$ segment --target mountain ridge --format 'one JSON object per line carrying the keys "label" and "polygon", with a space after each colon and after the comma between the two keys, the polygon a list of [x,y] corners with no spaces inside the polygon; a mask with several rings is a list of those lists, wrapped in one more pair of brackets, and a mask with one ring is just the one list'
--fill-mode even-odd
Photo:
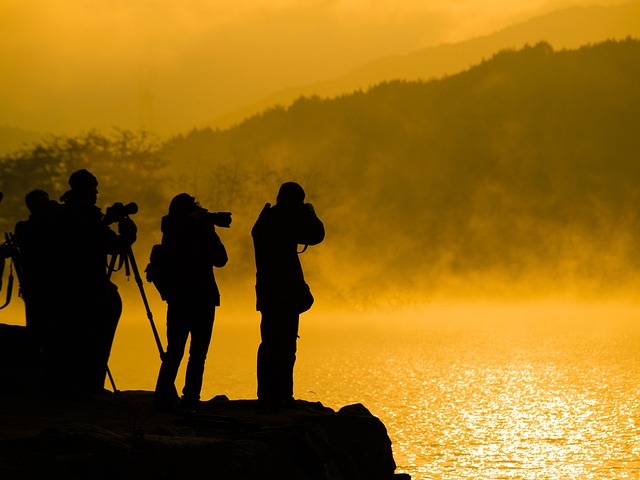
{"label": "mountain ridge", "polygon": [[[547,43],[499,52],[475,67],[454,75],[426,81],[394,81],[334,98],[302,97],[288,107],[273,107],[230,129],[199,129],[172,138],[148,153],[159,162],[145,162],[145,151],[125,158],[104,155],[103,149],[71,149],[68,153],[86,163],[70,163],[64,149],[38,148],[15,157],[8,156],[2,164],[3,216],[14,215],[28,189],[51,185],[52,198],[58,198],[57,185],[65,186],[72,165],[88,165],[111,176],[99,175],[106,199],[136,201],[141,209],[135,220],[141,225],[157,225],[159,211],[177,191],[191,192],[212,211],[233,211],[234,227],[223,233],[230,257],[238,260],[219,272],[220,283],[251,293],[255,276],[250,229],[264,203],[273,201],[280,183],[293,180],[301,184],[327,227],[327,243],[304,253],[310,285],[330,303],[353,302],[367,306],[392,296],[409,303],[426,295],[509,292],[515,294],[540,293],[625,294],[640,284],[640,214],[636,208],[640,194],[640,165],[637,160],[637,133],[640,129],[640,40],[627,39],[556,51]],[[158,178],[156,165],[167,165],[165,180]],[[82,139],[71,139],[62,145],[85,145]],[[51,184],[51,172],[59,172],[59,181]],[[50,151],[61,153],[54,158],[42,153]],[[136,175],[120,167],[126,163]]]}
{"label": "mountain ridge", "polygon": [[[285,88],[259,101],[223,115],[212,121],[207,126],[226,128],[275,105],[287,106],[300,96],[316,96],[327,98],[359,90],[365,90],[378,83],[393,80],[426,80],[460,72],[477,64],[501,50],[521,48],[526,45],[544,41],[556,48],[573,48],[610,39],[620,39],[630,36],[640,37],[640,19],[640,5],[637,1],[615,6],[573,7],[552,12],[506,28],[494,33],[462,42],[432,46],[410,53],[378,59],[356,68],[333,80],[302,86]],[[542,36],[541,29],[553,33]]]}

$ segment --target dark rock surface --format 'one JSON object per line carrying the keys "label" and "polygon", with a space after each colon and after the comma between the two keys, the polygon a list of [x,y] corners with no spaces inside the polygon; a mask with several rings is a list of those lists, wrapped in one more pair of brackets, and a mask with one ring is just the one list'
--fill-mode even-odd
{"label": "dark rock surface", "polygon": [[37,388],[41,367],[37,352],[25,327],[0,324],[0,480],[42,479],[141,480],[151,479],[298,480],[343,480],[409,478],[406,474],[394,475],[395,467],[390,441],[385,426],[362,405],[350,405],[336,412],[319,404],[299,400],[288,409],[275,413],[260,412],[256,400],[228,400],[224,395],[202,403],[197,413],[160,411],[154,407],[152,391],[107,392],[88,398],[48,398],[40,394]]}
{"label": "dark rock surface", "polygon": [[294,407],[278,413],[259,413],[256,400],[229,400],[223,396],[203,403],[197,413],[162,412],[154,408],[152,392],[126,391],[118,394],[107,393],[95,396],[90,401],[48,400],[33,394],[0,395],[0,478],[5,479],[207,479],[387,479],[409,477],[405,475],[394,475],[395,467],[389,438],[382,422],[360,405],[346,407],[336,412],[317,403],[297,401]]}
{"label": "dark rock surface", "polygon": [[38,351],[28,331],[24,326],[0,324],[0,393],[31,390],[35,391],[35,387],[40,370]]}

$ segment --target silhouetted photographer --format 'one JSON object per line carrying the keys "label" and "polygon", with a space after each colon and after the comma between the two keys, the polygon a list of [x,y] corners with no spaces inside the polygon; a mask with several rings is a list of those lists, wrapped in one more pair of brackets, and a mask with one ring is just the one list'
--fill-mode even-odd
{"label": "silhouetted photographer", "polygon": [[299,183],[287,182],[280,187],[275,205],[266,204],[252,230],[257,271],[256,280],[257,310],[261,312],[261,343],[258,350],[257,372],[259,404],[267,411],[276,411],[293,405],[293,372],[295,363],[299,322],[299,315],[310,308],[314,300],[304,276],[298,254],[298,245],[316,245],[323,241],[325,234],[324,226],[310,203],[304,203],[305,193]]}
{"label": "silhouetted photographer", "polygon": [[191,339],[185,381],[180,406],[187,411],[197,408],[202,386],[205,364],[212,333],[216,307],[220,305],[220,295],[215,279],[213,267],[222,268],[228,260],[225,248],[216,232],[215,226],[228,228],[231,223],[231,214],[227,212],[213,213],[199,206],[194,197],[182,192],[171,200],[168,215],[162,218],[161,228],[163,235],[161,245],[154,246],[147,272],[147,279],[155,284],[162,297],[167,303],[167,350],[163,356],[155,390],[155,404],[161,408],[175,408],[178,403],[175,381],[189,335]]}
{"label": "silhouetted photographer", "polygon": [[[113,211],[106,217],[96,205],[98,194],[98,182],[95,176],[85,169],[73,173],[69,179],[70,190],[63,195],[61,205],[56,217],[55,260],[60,278],[56,285],[56,298],[54,322],[54,335],[51,342],[55,351],[54,368],[49,374],[49,387],[71,393],[93,393],[103,391],[108,359],[122,308],[122,303],[116,285],[109,280],[107,273],[107,256],[119,254],[135,242],[137,234],[136,224],[126,215],[113,219]],[[108,226],[115,221],[118,226],[118,234]]]}

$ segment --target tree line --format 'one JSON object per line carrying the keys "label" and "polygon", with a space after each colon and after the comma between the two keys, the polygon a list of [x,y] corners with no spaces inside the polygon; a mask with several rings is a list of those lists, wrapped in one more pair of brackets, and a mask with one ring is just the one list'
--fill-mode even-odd
{"label": "tree line", "polygon": [[227,130],[199,129],[161,141],[124,131],[111,136],[95,133],[73,138],[58,138],[1,158],[1,185],[6,197],[0,212],[6,230],[21,207],[11,198],[34,187],[62,191],[70,170],[90,166],[104,185],[103,206],[112,201],[137,201],[141,206],[139,217],[155,229],[172,194],[189,190],[208,208],[234,211],[234,225],[225,244],[235,244],[239,275],[251,282],[252,254],[248,232],[264,201],[274,201],[278,184],[293,179],[302,184],[327,225],[326,256],[309,256],[318,283],[337,299],[356,299],[364,304],[384,298],[426,295],[446,287],[465,295],[494,282],[509,288],[519,284],[551,291],[558,285],[579,289],[585,284],[616,289],[637,282],[640,266],[637,243],[640,225],[636,207],[640,191],[640,165],[637,161],[640,101],[640,41],[631,38],[556,52],[544,42],[520,50],[504,51],[457,75],[426,81],[393,81],[331,99],[302,97],[288,108],[273,107]]}

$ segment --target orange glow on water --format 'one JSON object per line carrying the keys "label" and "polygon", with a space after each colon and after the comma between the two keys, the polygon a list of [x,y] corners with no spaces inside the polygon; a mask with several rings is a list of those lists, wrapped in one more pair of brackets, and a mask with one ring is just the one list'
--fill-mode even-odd
{"label": "orange glow on water", "polygon": [[[384,421],[390,434],[399,471],[410,473],[415,478],[440,475],[461,480],[477,474],[483,478],[500,478],[508,474],[524,478],[600,478],[619,471],[631,474],[640,468],[637,458],[640,427],[635,414],[640,405],[636,374],[640,363],[640,308],[631,304],[566,303],[548,302],[502,304],[478,303],[429,305],[409,311],[396,310],[344,314],[316,311],[303,315],[295,377],[296,398],[320,402],[333,408],[361,402]],[[233,398],[255,398],[255,353],[259,341],[257,316],[248,319],[220,308],[205,375],[204,399],[221,393]],[[142,321],[133,328],[122,325],[113,355],[112,367],[124,388],[148,388],[153,382],[158,363],[150,333]]]}

